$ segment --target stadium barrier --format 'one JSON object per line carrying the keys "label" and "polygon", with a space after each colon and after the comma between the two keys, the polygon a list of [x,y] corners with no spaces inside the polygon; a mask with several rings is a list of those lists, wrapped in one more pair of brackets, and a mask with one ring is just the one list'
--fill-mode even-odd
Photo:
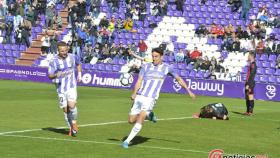
{"label": "stadium barrier", "polygon": [[[240,98],[244,98],[244,82],[235,82],[215,80],[206,80],[198,79],[184,78],[189,87],[192,89],[195,94],[200,95],[221,97]],[[47,68],[33,67],[10,65],[0,65],[0,79],[17,80],[25,81],[42,82],[49,83],[53,82],[47,77]],[[83,71],[83,76],[81,86],[107,87],[110,88],[118,88],[131,89],[138,78],[135,74],[134,78],[134,82],[131,86],[127,87],[121,85],[119,81],[120,73],[115,73],[109,72],[107,73],[103,72]],[[280,85],[275,84],[257,83],[255,89],[255,98],[259,100],[280,101]],[[161,92],[168,93],[185,93],[184,89],[180,86],[176,80],[170,77],[165,80]]]}

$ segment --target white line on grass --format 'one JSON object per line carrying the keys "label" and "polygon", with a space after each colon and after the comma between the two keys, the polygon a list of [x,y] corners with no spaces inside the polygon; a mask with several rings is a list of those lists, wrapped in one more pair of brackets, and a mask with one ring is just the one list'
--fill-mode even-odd
{"label": "white line on grass", "polygon": [[[87,140],[69,139],[58,138],[46,137],[36,137],[32,136],[18,135],[3,135],[1,136],[9,137],[26,138],[32,139],[49,140],[61,141],[74,142],[87,143],[100,144],[111,145],[115,145],[119,146],[122,144],[118,143],[105,142],[97,141]],[[144,148],[165,150],[178,151],[185,152],[200,153],[207,154],[210,152],[205,151],[193,150],[187,149],[173,148],[169,147],[165,147],[151,146],[137,145],[136,148]]]}
{"label": "white line on grass", "polygon": [[[127,121],[115,121],[113,122],[97,123],[87,124],[79,125],[79,127],[97,126],[110,125],[114,124],[118,124],[127,123]],[[19,133],[24,133],[28,132],[39,131],[43,130],[43,128],[39,128],[37,129],[33,129],[23,130],[15,131],[1,132],[0,135],[10,134]],[[176,118],[169,118],[157,119],[160,121],[175,120],[187,119],[191,119],[193,117],[180,117]],[[63,129],[68,127],[56,127],[56,129]]]}

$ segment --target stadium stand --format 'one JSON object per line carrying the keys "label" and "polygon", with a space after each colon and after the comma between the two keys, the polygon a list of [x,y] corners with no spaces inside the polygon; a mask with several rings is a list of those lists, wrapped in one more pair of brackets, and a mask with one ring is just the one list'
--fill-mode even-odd
{"label": "stadium stand", "polygon": [[[146,0],[132,1],[91,0],[93,1],[83,1],[75,2],[70,0],[69,9],[62,4],[56,5],[56,9],[63,20],[63,26],[58,32],[58,39],[65,41],[71,46],[71,52],[79,55],[84,63],[83,68],[89,71],[104,71],[119,72],[124,64],[125,66],[132,58],[129,54],[128,50],[135,50],[137,53],[137,46],[140,40],[144,40],[148,48],[145,55],[148,59],[152,48],[161,46],[165,50],[164,61],[173,65],[183,77],[240,81],[245,80],[248,50],[257,52],[257,61],[258,71],[256,79],[259,82],[267,82],[279,85],[280,81],[279,61],[280,63],[280,45],[279,41],[280,35],[280,24],[279,19],[280,9],[280,3],[272,0],[252,0],[252,7],[249,12],[247,21],[241,20],[239,11],[242,11],[242,5],[236,10],[230,2],[225,0],[221,1],[211,0],[201,2],[197,0],[184,0],[181,9],[179,0],[164,0],[147,2]],[[11,64],[41,66],[47,66],[53,55],[51,52],[46,55],[41,55],[42,37],[44,36],[46,28],[45,20],[46,14],[40,14],[37,22],[39,25],[32,26],[31,36],[32,40],[31,47],[28,48],[24,45],[16,45],[14,40],[13,42],[0,45],[0,63],[7,64]],[[48,30],[48,34],[53,35],[54,30]],[[184,52],[182,57],[178,53],[180,49]],[[193,57],[195,51],[199,52],[197,56]]]}

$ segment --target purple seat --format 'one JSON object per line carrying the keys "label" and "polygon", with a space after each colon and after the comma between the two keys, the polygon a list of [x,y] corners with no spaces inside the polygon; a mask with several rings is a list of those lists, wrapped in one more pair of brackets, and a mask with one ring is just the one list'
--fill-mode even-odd
{"label": "purple seat", "polygon": [[[260,82],[260,77],[261,76],[257,75],[255,77],[255,82]],[[243,81],[247,80],[246,79],[245,77]]]}
{"label": "purple seat", "polygon": [[268,82],[273,83],[277,83],[276,78],[275,76],[269,76],[268,78]]}
{"label": "purple seat", "polygon": [[97,70],[102,71],[106,70],[105,69],[105,65],[101,63],[99,64],[97,64]]}
{"label": "purple seat", "polygon": [[259,75],[264,74],[265,74],[265,69],[263,68],[257,68],[257,74],[261,74]]}
{"label": "purple seat", "polygon": [[203,76],[203,78],[210,78],[208,77],[212,74],[209,72],[205,72]]}
{"label": "purple seat", "polygon": [[187,66],[187,70],[193,70],[193,65],[192,64],[188,64]]}
{"label": "purple seat", "polygon": [[15,59],[10,57],[8,58],[7,59],[7,63],[10,64],[15,64]]}
{"label": "purple seat", "polygon": [[2,64],[6,64],[7,62],[6,58],[4,57],[0,57],[0,63]]}
{"label": "purple seat", "polygon": [[183,77],[188,77],[189,76],[189,72],[185,70],[181,70],[183,71],[180,71],[180,76]]}
{"label": "purple seat", "polygon": [[179,64],[175,63],[171,65],[174,69],[178,69],[178,65]]}
{"label": "purple seat", "polygon": [[11,50],[11,44],[5,44],[4,47],[5,50]]}
{"label": "purple seat", "polygon": [[196,73],[195,77],[198,78],[203,78],[204,74],[204,72],[200,71],[197,73]]}
{"label": "purple seat", "polygon": [[271,61],[270,64],[271,69],[272,68],[276,68],[276,63],[277,65],[276,61]]}
{"label": "purple seat", "polygon": [[93,70],[97,70],[98,69],[98,65],[96,64],[95,64],[91,66],[92,71]]}
{"label": "purple seat", "polygon": [[268,59],[270,61],[275,61],[276,59],[276,55],[270,55]]}
{"label": "purple seat", "polygon": [[118,65],[113,65],[112,70],[112,71],[117,72],[119,72],[121,69],[122,68]]}
{"label": "purple seat", "polygon": [[186,70],[187,65],[183,63],[179,63],[178,65],[178,69],[184,70],[185,68]]}
{"label": "purple seat", "polygon": [[268,62],[264,62],[263,60],[262,65],[262,67],[267,68],[271,67],[270,66],[270,63]]}
{"label": "purple seat", "polygon": [[26,50],[26,46],[24,45],[20,45],[20,49],[19,47],[20,51],[25,51]]}
{"label": "purple seat", "polygon": [[170,61],[168,62],[173,62],[175,60],[174,56],[169,56],[168,60]]}
{"label": "purple seat", "polygon": [[19,46],[15,44],[12,44],[11,48],[14,52],[15,51],[19,50]]}
{"label": "purple seat", "polygon": [[105,66],[105,70],[109,72],[110,72],[114,69],[112,69],[112,65],[110,64],[106,64]]}
{"label": "purple seat", "polygon": [[14,58],[19,58],[21,55],[22,54],[18,51],[14,51],[13,50],[12,55]]}
{"label": "purple seat", "polygon": [[124,59],[120,59],[119,61],[119,65],[123,65],[127,63],[126,62]]}
{"label": "purple seat", "polygon": [[260,81],[263,82],[268,82],[268,76],[264,75],[266,76],[260,76]]}
{"label": "purple seat", "polygon": [[82,65],[83,67],[83,69],[88,70],[92,69],[91,68],[91,65],[87,63]]}
{"label": "purple seat", "polygon": [[265,70],[265,74],[269,75],[273,75],[275,72],[275,70],[270,68]]}
{"label": "purple seat", "polygon": [[11,50],[5,50],[4,55],[7,57],[12,57],[13,55]]}
{"label": "purple seat", "polygon": [[260,60],[267,61],[268,59],[268,55],[266,54],[262,54],[260,58]]}
{"label": "purple seat", "polygon": [[189,77],[194,78],[195,78],[196,74],[196,70],[195,72],[194,70],[190,72]]}
{"label": "purple seat", "polygon": [[275,73],[273,74],[279,76],[280,76],[280,69],[276,69]]}

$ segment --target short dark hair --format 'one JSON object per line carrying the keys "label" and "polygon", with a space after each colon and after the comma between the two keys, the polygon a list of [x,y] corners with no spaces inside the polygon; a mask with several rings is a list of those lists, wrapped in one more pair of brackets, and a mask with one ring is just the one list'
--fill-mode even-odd
{"label": "short dark hair", "polygon": [[66,43],[62,41],[58,42],[57,46],[59,47],[63,46],[61,47],[66,46],[67,47],[68,46],[67,43]]}
{"label": "short dark hair", "polygon": [[154,48],[153,47],[152,52],[156,52],[160,54],[162,57],[163,55],[163,50],[160,48]]}

